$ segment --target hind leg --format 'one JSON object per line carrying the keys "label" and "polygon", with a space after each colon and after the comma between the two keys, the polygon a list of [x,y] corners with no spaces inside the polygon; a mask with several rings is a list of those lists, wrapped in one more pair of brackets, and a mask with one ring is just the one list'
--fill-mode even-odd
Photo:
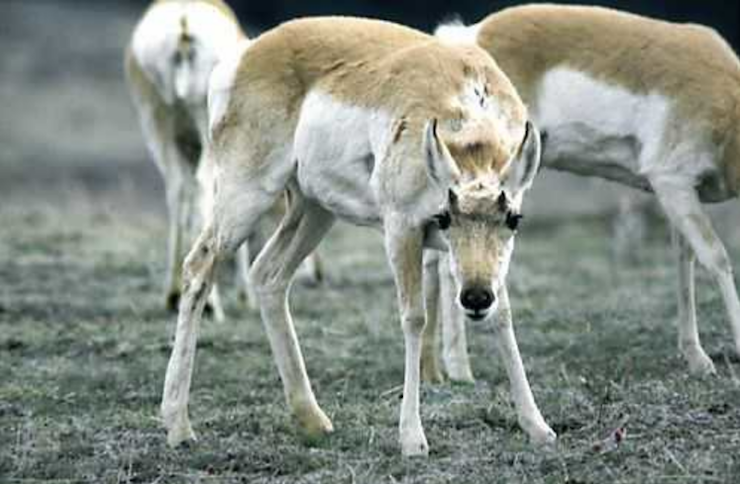
{"label": "hind leg", "polygon": [[149,149],[162,176],[165,187],[168,216],[167,262],[166,266],[164,304],[169,311],[177,311],[181,292],[182,276],[182,266],[185,254],[188,232],[192,211],[193,198],[197,183],[193,173],[190,160],[185,156],[176,143],[176,124],[172,113],[165,109],[156,112],[157,116],[147,108],[143,108],[142,124]]}
{"label": "hind leg", "polygon": [[674,248],[676,252],[679,269],[678,304],[678,312],[679,350],[687,361],[691,373],[702,375],[716,373],[714,365],[703,349],[699,337],[696,319],[694,272],[696,258],[686,238],[673,227],[672,234]]}
{"label": "hind leg", "polygon": [[710,220],[703,210],[695,190],[690,186],[679,185],[674,182],[657,179],[651,181],[660,202],[673,226],[688,242],[700,263],[710,272],[715,279],[721,292],[733,334],[736,350],[740,353],[740,301],[737,294],[731,262],[724,246],[712,227]]}
{"label": "hind leg", "polygon": [[271,193],[253,185],[234,186],[237,190],[230,193],[227,189],[221,203],[216,203],[212,217],[206,224],[185,261],[183,273],[183,286],[174,345],[167,369],[161,406],[161,412],[165,426],[168,431],[168,442],[172,447],[195,437],[188,416],[188,401],[195,353],[198,328],[209,293],[212,287],[218,262],[241,245],[260,216],[269,209],[279,193]]}
{"label": "hind leg", "polygon": [[168,432],[168,444],[174,447],[185,441],[194,440],[195,436],[189,420],[187,408],[199,320],[205,305],[205,300],[211,288],[217,257],[216,235],[212,227],[208,227],[199,237],[185,262],[183,294],[181,300],[174,345],[166,373],[161,411],[164,424]]}
{"label": "hind leg", "polygon": [[258,297],[263,321],[283,385],[288,406],[302,428],[310,435],[320,435],[333,431],[332,423],[317,403],[307,373],[288,304],[288,298],[292,280],[300,264],[316,247],[333,224],[334,216],[317,205],[296,194],[276,233],[271,238],[256,260],[251,271],[251,279]]}

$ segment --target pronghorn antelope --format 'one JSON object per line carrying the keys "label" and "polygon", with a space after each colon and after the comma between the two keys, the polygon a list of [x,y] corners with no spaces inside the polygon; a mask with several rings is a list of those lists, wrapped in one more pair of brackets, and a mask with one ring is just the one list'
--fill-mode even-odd
{"label": "pronghorn antelope", "polygon": [[479,44],[493,56],[520,92],[533,118],[548,136],[543,153],[543,166],[584,175],[601,177],[655,193],[672,227],[679,271],[679,347],[693,373],[715,373],[714,365],[701,346],[696,323],[694,289],[695,258],[714,276],[722,295],[734,337],[736,349],[740,350],[740,308],[730,258],[701,206],[701,202],[719,202],[737,196],[740,189],[740,62],[727,43],[714,31],[703,26],[674,24],[602,8],[535,5],[503,10],[470,27],[454,25],[440,27],[438,37]]}
{"label": "pronghorn antelope", "polygon": [[425,247],[449,248],[452,270],[462,291],[459,297],[470,319],[488,319],[498,310],[497,327],[500,350],[509,375],[520,424],[535,442],[551,442],[556,437],[540,414],[530,390],[514,336],[505,281],[524,193],[529,189],[539,164],[539,133],[526,117],[526,110],[511,84],[486,53],[475,46],[449,46],[421,32],[381,21],[336,17],[295,20],[262,35],[241,53],[219,64],[211,79],[209,105],[211,136],[209,154],[216,166],[213,213],[185,261],[183,291],[175,343],[167,372],[161,409],[171,446],[194,437],[187,410],[198,323],[219,261],[239,247],[262,215],[287,188],[293,199],[281,225],[256,260],[251,272],[260,300],[262,318],[284,387],[286,400],[297,421],[310,435],[332,432],[332,424],[317,403],[309,381],[287,302],[292,277],[300,262],[312,251],[338,217],[357,224],[382,228],[389,262],[395,277],[406,351],[404,389],[399,428],[402,453],[421,456],[429,451],[419,412],[420,344],[425,323],[422,254]]}
{"label": "pronghorn antelope", "polygon": [[[233,12],[220,0],[158,0],[151,5],[135,29],[126,54],[126,69],[127,79],[149,150],[165,181],[169,218],[168,262],[166,286],[166,305],[175,311],[180,296],[181,270],[186,235],[202,209],[196,205],[207,202],[200,198],[199,185],[208,181],[210,167],[201,160],[207,137],[207,100],[208,80],[213,68],[224,52],[229,52],[245,37]],[[216,290],[212,302],[215,317],[223,318]]]}

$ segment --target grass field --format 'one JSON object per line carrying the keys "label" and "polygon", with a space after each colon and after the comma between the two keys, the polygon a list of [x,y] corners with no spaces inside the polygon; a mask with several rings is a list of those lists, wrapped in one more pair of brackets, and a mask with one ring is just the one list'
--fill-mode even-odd
{"label": "grass field", "polygon": [[[161,182],[147,156],[122,79],[121,54],[139,12],[118,2],[5,1],[0,19],[0,127],[0,484],[60,483],[339,483],[343,484],[446,483],[740,483],[740,361],[734,354],[721,300],[711,281],[699,270],[698,298],[700,330],[720,375],[706,380],[689,377],[676,349],[675,269],[662,225],[656,224],[636,266],[616,268],[611,259],[609,223],[596,215],[608,209],[610,188],[567,176],[553,184],[539,179],[530,199],[509,280],[518,338],[533,390],[545,418],[561,436],[556,448],[533,449],[517,426],[505,374],[496,354],[492,328],[481,323],[468,328],[477,384],[423,386],[422,415],[432,452],[428,459],[403,460],[396,440],[404,350],[392,283],[376,233],[338,225],[322,247],[329,279],[325,287],[296,286],[292,298],[297,327],[317,397],[335,424],[336,434],[322,441],[307,441],[292,424],[258,314],[240,309],[233,293],[227,294],[229,321],[202,325],[189,411],[200,440],[189,448],[169,450],[157,416],[175,318],[160,309],[166,233]],[[718,227],[740,271],[740,204]],[[626,426],[627,438],[617,450],[599,454],[592,447],[622,423]]]}
{"label": "grass field", "polygon": [[[162,214],[88,202],[47,206],[5,204],[0,213],[0,483],[58,482],[431,483],[556,483],[740,482],[740,365],[734,355],[721,301],[706,275],[699,271],[699,311],[703,339],[719,370],[719,377],[703,380],[689,377],[676,351],[674,269],[664,234],[658,230],[642,254],[644,264],[616,271],[609,258],[607,225],[589,218],[533,223],[522,229],[510,279],[518,337],[535,395],[547,420],[560,435],[557,448],[532,448],[518,427],[490,326],[469,327],[476,385],[423,386],[422,413],[432,451],[428,459],[401,459],[396,431],[402,375],[402,342],[391,279],[376,234],[339,225],[322,248],[328,267],[328,284],[319,288],[296,285],[292,300],[300,338],[319,401],[335,423],[336,433],[323,441],[307,441],[294,427],[284,404],[279,380],[257,313],[241,310],[230,293],[229,321],[224,324],[206,323],[201,330],[190,410],[200,440],[188,449],[168,450],[156,413],[175,319],[159,309],[165,233]],[[626,420],[627,438],[619,448],[607,453],[594,452],[593,445]],[[733,247],[734,261],[740,261],[737,245]]]}

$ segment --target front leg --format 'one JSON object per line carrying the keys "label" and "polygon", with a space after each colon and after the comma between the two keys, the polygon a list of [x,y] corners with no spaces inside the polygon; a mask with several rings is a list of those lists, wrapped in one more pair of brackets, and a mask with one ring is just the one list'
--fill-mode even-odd
{"label": "front leg", "polygon": [[423,337],[421,360],[421,373],[423,381],[430,383],[440,383],[444,381],[438,359],[438,349],[439,302],[439,282],[438,265],[439,253],[435,251],[426,251],[424,259],[424,279],[423,283],[425,299],[425,306],[426,324]]}
{"label": "front leg", "polygon": [[513,329],[512,316],[507,288],[503,286],[499,291],[500,305],[495,321],[496,340],[500,354],[506,368],[510,383],[511,393],[518,416],[518,420],[521,427],[535,444],[546,444],[555,442],[556,434],[545,422],[535,401],[526,376]]}
{"label": "front leg", "polygon": [[423,230],[413,225],[401,215],[394,214],[386,217],[385,230],[386,249],[396,284],[405,343],[405,367],[404,388],[399,427],[402,452],[403,456],[426,456],[428,452],[428,445],[421,422],[419,406],[420,364],[423,331],[425,326],[425,320],[423,290]]}
{"label": "front leg", "polygon": [[450,380],[458,383],[473,384],[475,381],[472,370],[469,357],[466,331],[465,316],[456,302],[458,290],[455,280],[450,269],[449,255],[443,254],[439,259],[440,301],[442,325],[442,352],[445,369]]}

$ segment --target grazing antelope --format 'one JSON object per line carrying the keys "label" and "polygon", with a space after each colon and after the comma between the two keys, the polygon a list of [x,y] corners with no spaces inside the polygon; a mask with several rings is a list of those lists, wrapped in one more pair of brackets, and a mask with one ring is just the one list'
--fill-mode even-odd
{"label": "grazing antelope", "polygon": [[543,166],[584,175],[601,177],[654,193],[672,226],[679,269],[679,347],[693,373],[714,374],[714,365],[700,344],[696,321],[694,289],[694,267],[696,258],[717,281],[729,318],[736,347],[740,352],[740,308],[730,259],[700,203],[719,202],[737,196],[740,189],[740,62],[729,46],[716,31],[702,26],[664,22],[604,8],[534,5],[503,10],[472,26],[453,25],[440,27],[437,36],[480,45],[490,53],[510,78],[528,106],[532,117],[548,136],[543,155]]}
{"label": "grazing antelope", "polygon": [[[224,52],[229,52],[245,37],[233,12],[220,0],[158,0],[152,4],[136,27],[126,53],[126,71],[128,84],[137,110],[149,150],[164,179],[169,213],[169,232],[166,289],[166,307],[176,311],[180,295],[181,273],[185,239],[202,207],[196,206],[208,201],[200,198],[199,184],[208,183],[210,167],[202,159],[208,131],[207,108],[208,80],[213,68]],[[215,290],[212,303],[216,319],[224,318]]]}
{"label": "grazing antelope", "polygon": [[287,188],[293,199],[279,228],[257,258],[251,272],[261,304],[261,314],[284,387],[286,400],[299,424],[311,435],[332,432],[332,423],[318,405],[310,384],[287,303],[293,273],[338,217],[360,225],[379,227],[384,231],[387,255],[395,277],[406,351],[403,400],[400,415],[400,440],[403,455],[426,455],[428,448],[419,413],[420,345],[425,322],[422,259],[424,247],[449,248],[452,271],[461,291],[459,299],[469,319],[484,320],[497,313],[498,342],[510,379],[520,424],[535,442],[552,442],[555,436],[542,417],[532,395],[514,337],[505,279],[524,193],[530,188],[539,164],[539,131],[526,119],[526,109],[509,81],[487,54],[476,46],[450,46],[418,31],[380,21],[339,17],[295,20],[262,35],[244,51],[218,65],[211,80],[209,102],[211,137],[210,154],[216,167],[213,213],[185,261],[183,293],[175,342],[166,377],[161,410],[171,446],[194,437],[187,410],[198,323],[219,261],[242,244],[256,222]]}

